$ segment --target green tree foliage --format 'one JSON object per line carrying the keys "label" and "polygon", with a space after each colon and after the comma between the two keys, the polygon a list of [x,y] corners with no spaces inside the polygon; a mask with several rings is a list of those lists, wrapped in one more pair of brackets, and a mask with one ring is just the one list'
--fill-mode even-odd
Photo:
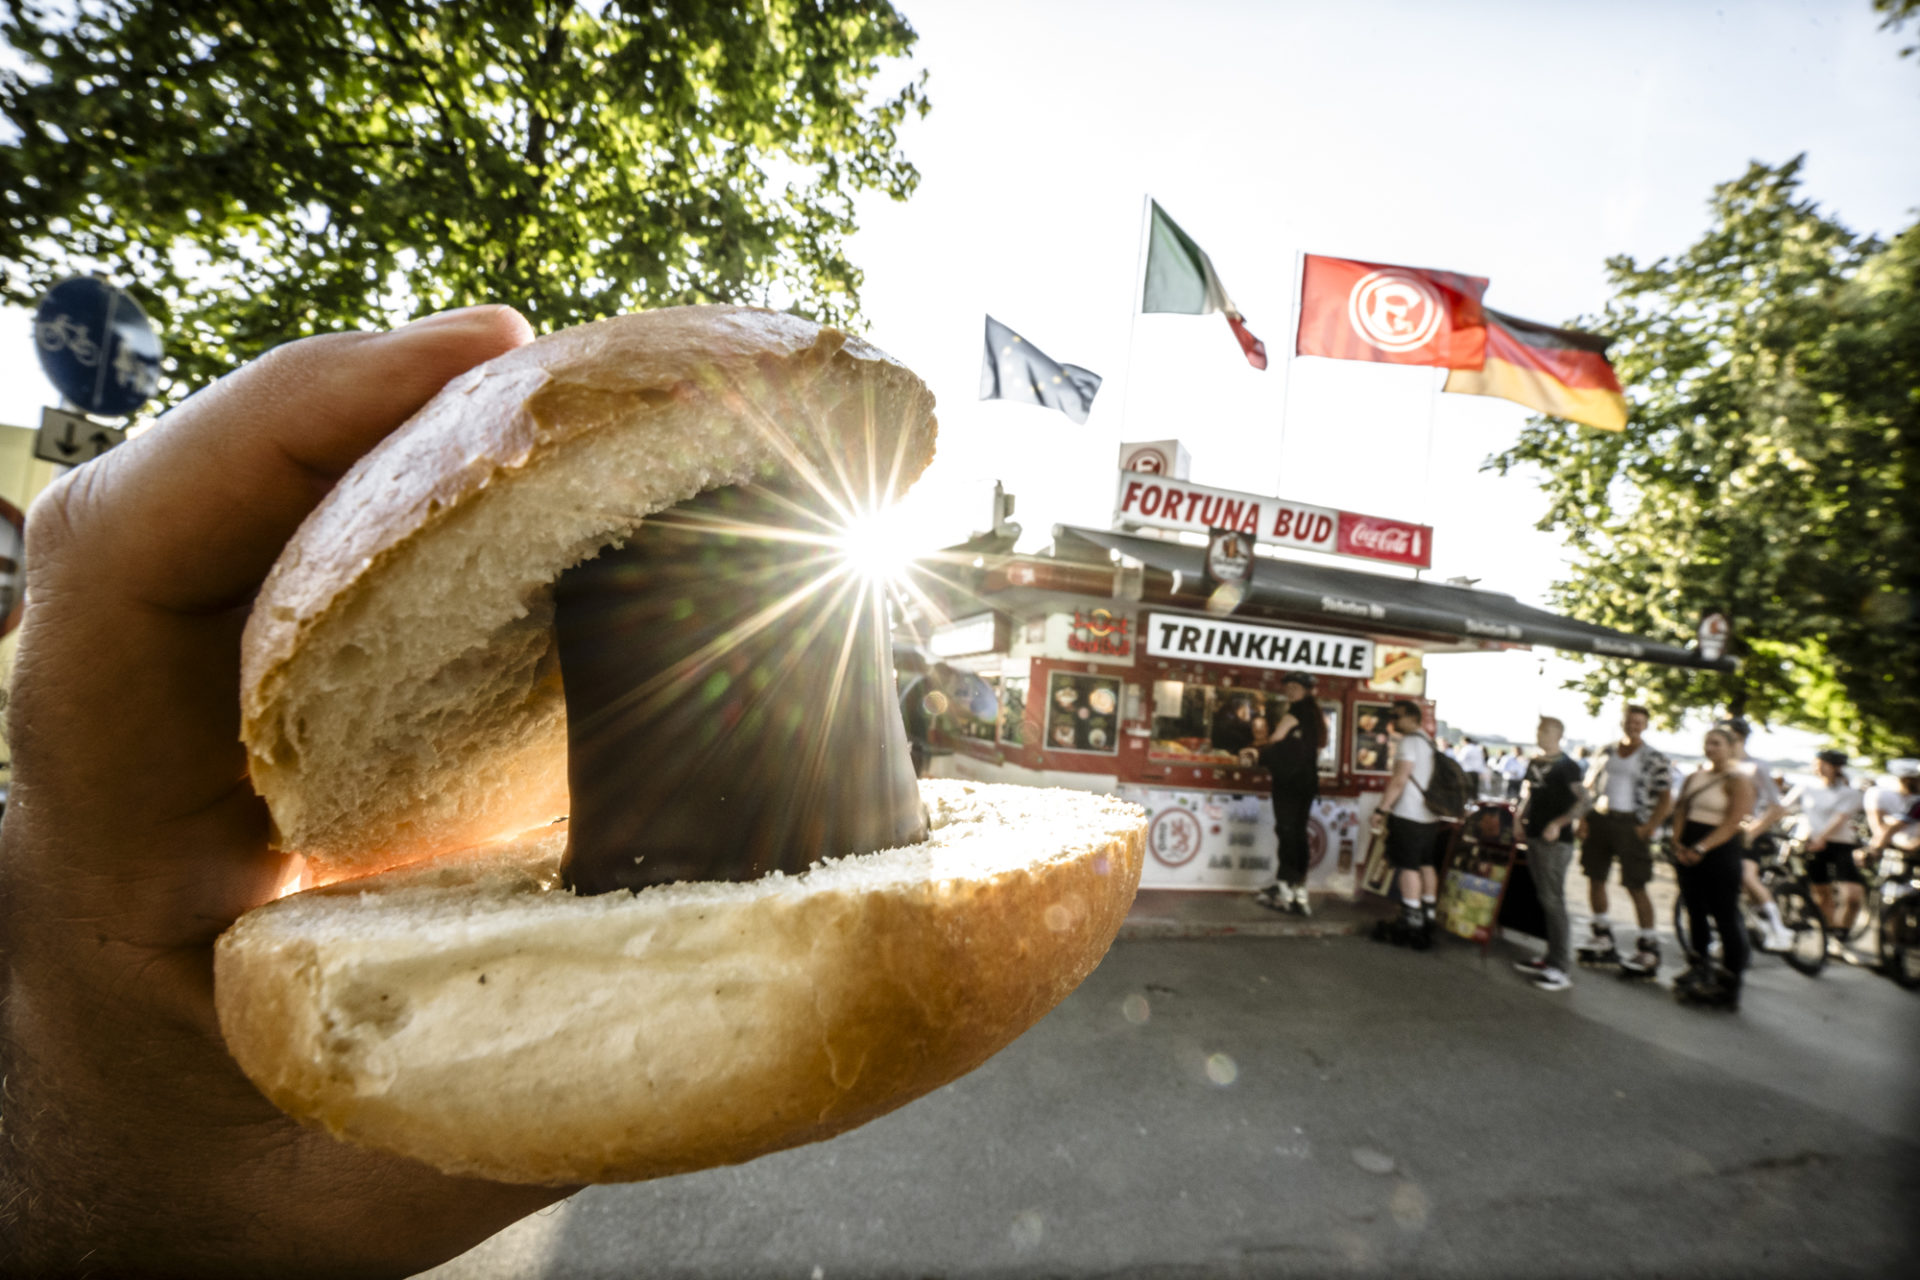
{"label": "green tree foliage", "polygon": [[25,64],[0,81],[0,299],[25,305],[62,275],[95,268],[136,290],[166,334],[176,397],[284,340],[484,301],[511,302],[544,330],[639,308],[706,301],[761,302],[843,322],[855,311],[862,276],[843,253],[861,191],[906,199],[919,176],[895,145],[898,125],[926,107],[923,77],[884,97],[869,91],[884,62],[906,54],[916,33],[885,0],[606,0],[206,0],[83,0],[77,5],[8,0],[0,31]]}
{"label": "green tree foliage", "polygon": [[1580,685],[1595,704],[1612,694],[1642,694],[1669,720],[1691,709],[1733,708],[1760,720],[1803,727],[1872,754],[1920,754],[1920,545],[1915,542],[1914,497],[1920,483],[1920,225],[1887,244],[1855,235],[1797,195],[1801,158],[1774,169],[1758,164],[1714,192],[1711,230],[1683,254],[1645,264],[1620,256],[1607,263],[1615,294],[1604,315],[1578,323],[1616,336],[1611,355],[1634,404],[1628,430],[1611,434],[1538,417],[1490,467],[1536,465],[1551,503],[1540,527],[1564,531],[1574,555],[1572,576],[1557,586],[1558,603],[1576,616],[1653,637],[1690,637],[1703,611],[1722,608],[1733,622],[1742,669],[1734,675],[1604,661],[1589,668]]}

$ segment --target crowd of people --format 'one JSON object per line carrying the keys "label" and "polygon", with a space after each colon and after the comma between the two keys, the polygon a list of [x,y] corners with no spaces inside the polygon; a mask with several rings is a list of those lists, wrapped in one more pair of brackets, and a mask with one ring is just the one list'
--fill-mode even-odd
{"label": "crowd of people", "polygon": [[[1673,985],[1679,999],[1702,1007],[1737,1008],[1751,953],[1741,899],[1752,902],[1763,950],[1785,951],[1795,940],[1760,872],[1779,852],[1781,822],[1789,818],[1814,901],[1828,923],[1831,955],[1858,963],[1845,941],[1865,904],[1867,867],[1891,849],[1910,856],[1920,852],[1920,760],[1893,759],[1880,786],[1854,783],[1844,751],[1819,751],[1810,778],[1792,787],[1746,751],[1752,727],[1738,715],[1719,721],[1704,735],[1700,765],[1688,772],[1644,739],[1652,717],[1643,705],[1625,706],[1618,740],[1568,752],[1563,721],[1542,716],[1533,749],[1485,744],[1465,735],[1440,743],[1425,731],[1421,706],[1409,699],[1393,705],[1394,763],[1372,822],[1393,875],[1401,913],[1375,936],[1425,949],[1436,926],[1440,873],[1453,817],[1434,796],[1443,757],[1456,765],[1468,798],[1509,800],[1545,923],[1546,949],[1515,966],[1545,991],[1566,990],[1578,964],[1611,967],[1630,977],[1653,978],[1664,962],[1650,886],[1660,845],[1673,868],[1686,918],[1686,966]],[[1312,697],[1312,676],[1288,677],[1289,713],[1241,754],[1267,769],[1273,781],[1280,873],[1255,899],[1277,910],[1306,913],[1307,815],[1318,789],[1317,751],[1325,743],[1326,721]],[[1587,882],[1588,935],[1575,943],[1569,921],[1565,882],[1576,862]],[[1615,866],[1632,911],[1632,944],[1615,939],[1611,885]]]}

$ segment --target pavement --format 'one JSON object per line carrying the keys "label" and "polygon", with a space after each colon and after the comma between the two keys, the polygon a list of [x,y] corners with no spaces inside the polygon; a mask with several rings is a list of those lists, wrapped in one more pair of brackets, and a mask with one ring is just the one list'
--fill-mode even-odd
{"label": "pavement", "polygon": [[[1737,1015],[1680,1007],[1664,987],[1583,969],[1570,992],[1540,993],[1511,971],[1512,942],[1482,950],[1449,938],[1422,955],[1344,933],[1344,908],[1299,925],[1247,904],[1249,929],[1226,933],[1238,908],[1224,895],[1171,904],[1144,895],[1126,934],[1084,986],[1033,1030],[976,1072],[854,1133],[747,1164],[646,1184],[588,1189],[428,1274],[436,1280],[593,1276],[736,1277],[1377,1276],[1909,1276],[1920,1272],[1914,1209],[1920,1198],[1920,998],[1867,971],[1836,965],[1810,980],[1770,957],[1758,960]],[[1260,936],[1280,926],[1324,930],[1319,936]],[[1197,936],[1176,936],[1182,909]]]}

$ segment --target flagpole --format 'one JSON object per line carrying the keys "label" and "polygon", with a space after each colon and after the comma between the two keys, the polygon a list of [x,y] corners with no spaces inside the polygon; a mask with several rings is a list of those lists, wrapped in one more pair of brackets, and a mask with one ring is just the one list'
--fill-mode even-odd
{"label": "flagpole", "polygon": [[1142,292],[1145,255],[1149,232],[1151,195],[1143,192],[1141,224],[1135,274],[1129,301],[1130,311],[1129,338],[1125,370],[1126,383],[1123,393],[1119,444],[1126,440],[1127,415],[1132,393],[1134,377],[1133,365],[1137,327]]}
{"label": "flagpole", "polygon": [[[1432,481],[1432,467],[1438,398],[1448,370],[1442,367],[1434,370],[1429,379],[1429,409],[1425,458],[1424,491],[1428,499],[1429,524],[1438,524],[1438,501],[1434,493]],[[1420,576],[1416,569],[1416,577]]]}
{"label": "flagpole", "polygon": [[[1286,492],[1286,475],[1284,465],[1284,457],[1293,374],[1292,369],[1298,340],[1287,343],[1283,374],[1284,378],[1282,403],[1280,417],[1277,462],[1281,474],[1277,492]],[[1289,297],[1290,307],[1288,332],[1297,333],[1299,319],[1303,250],[1296,250],[1294,256],[1293,282]]]}

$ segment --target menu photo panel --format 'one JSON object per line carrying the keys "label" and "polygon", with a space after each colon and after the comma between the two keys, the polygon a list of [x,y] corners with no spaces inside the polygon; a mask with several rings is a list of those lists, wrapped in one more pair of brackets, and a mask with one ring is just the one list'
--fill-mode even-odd
{"label": "menu photo panel", "polygon": [[1057,671],[1050,674],[1046,715],[1046,735],[1044,746],[1052,751],[1075,751],[1112,755],[1118,753],[1118,729],[1122,680],[1118,677],[1078,674]]}
{"label": "menu photo panel", "polygon": [[1392,704],[1387,702],[1357,701],[1353,704],[1354,719],[1352,749],[1352,769],[1358,775],[1382,775],[1392,773],[1393,743],[1390,731],[1392,720]]}

